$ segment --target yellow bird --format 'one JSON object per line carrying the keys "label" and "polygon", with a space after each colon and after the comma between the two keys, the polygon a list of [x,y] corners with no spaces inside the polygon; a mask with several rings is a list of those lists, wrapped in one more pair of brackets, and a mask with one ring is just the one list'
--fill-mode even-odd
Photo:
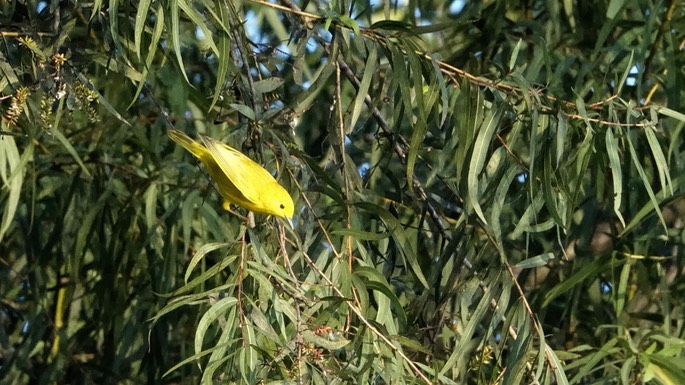
{"label": "yellow bird", "polygon": [[240,152],[225,144],[209,137],[201,136],[204,145],[197,142],[178,130],[168,130],[168,136],[198,158],[206,167],[224,199],[224,208],[228,211],[230,204],[235,204],[251,211],[273,215],[286,219],[290,221],[294,213],[294,203],[286,189],[281,186],[267,170]]}

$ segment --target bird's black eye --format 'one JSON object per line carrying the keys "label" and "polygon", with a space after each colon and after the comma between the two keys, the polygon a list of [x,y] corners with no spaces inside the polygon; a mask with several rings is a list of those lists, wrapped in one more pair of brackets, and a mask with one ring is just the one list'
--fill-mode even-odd
{"label": "bird's black eye", "polygon": [[284,204],[280,204],[280,208],[283,209],[285,208]]}

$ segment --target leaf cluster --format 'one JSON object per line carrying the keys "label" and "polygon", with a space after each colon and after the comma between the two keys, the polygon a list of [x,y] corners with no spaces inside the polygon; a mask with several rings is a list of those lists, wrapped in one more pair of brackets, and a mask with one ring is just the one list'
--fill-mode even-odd
{"label": "leaf cluster", "polygon": [[[606,1],[591,5],[547,2],[410,2],[405,6],[357,1],[316,2],[148,1],[133,4],[114,1],[68,2],[33,12],[37,4],[3,3],[0,89],[3,120],[0,141],[0,236],[1,290],[0,373],[9,383],[102,382],[151,383],[443,383],[447,384],[538,383],[685,383],[682,294],[684,189],[682,51],[684,13],[674,2],[656,5],[638,1]],[[219,137],[265,166],[292,194],[298,209],[293,230],[272,218],[256,215],[256,226],[248,226],[245,211],[224,212],[212,182],[193,159],[166,139],[167,128]]]}

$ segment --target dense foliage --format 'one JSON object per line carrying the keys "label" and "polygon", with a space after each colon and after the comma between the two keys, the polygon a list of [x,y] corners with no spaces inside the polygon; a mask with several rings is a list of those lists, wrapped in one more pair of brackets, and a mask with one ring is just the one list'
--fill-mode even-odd
{"label": "dense foliage", "polygon": [[[494,384],[685,383],[684,251],[681,247],[685,229],[685,161],[684,124],[685,12],[678,1],[438,1],[370,2],[351,0],[290,2],[181,0],[128,2],[7,0],[0,2],[0,178],[0,377],[8,384],[207,383],[391,383]],[[201,164],[166,137],[170,128],[224,140],[270,170],[296,201],[293,229],[277,218],[222,207],[221,198]]]}

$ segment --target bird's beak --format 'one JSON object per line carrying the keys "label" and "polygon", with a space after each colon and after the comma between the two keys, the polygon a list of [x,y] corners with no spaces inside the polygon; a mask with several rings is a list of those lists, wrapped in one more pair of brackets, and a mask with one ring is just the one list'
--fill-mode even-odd
{"label": "bird's beak", "polygon": [[286,218],[287,223],[289,224],[290,228],[294,230],[294,226],[293,222],[291,218]]}

